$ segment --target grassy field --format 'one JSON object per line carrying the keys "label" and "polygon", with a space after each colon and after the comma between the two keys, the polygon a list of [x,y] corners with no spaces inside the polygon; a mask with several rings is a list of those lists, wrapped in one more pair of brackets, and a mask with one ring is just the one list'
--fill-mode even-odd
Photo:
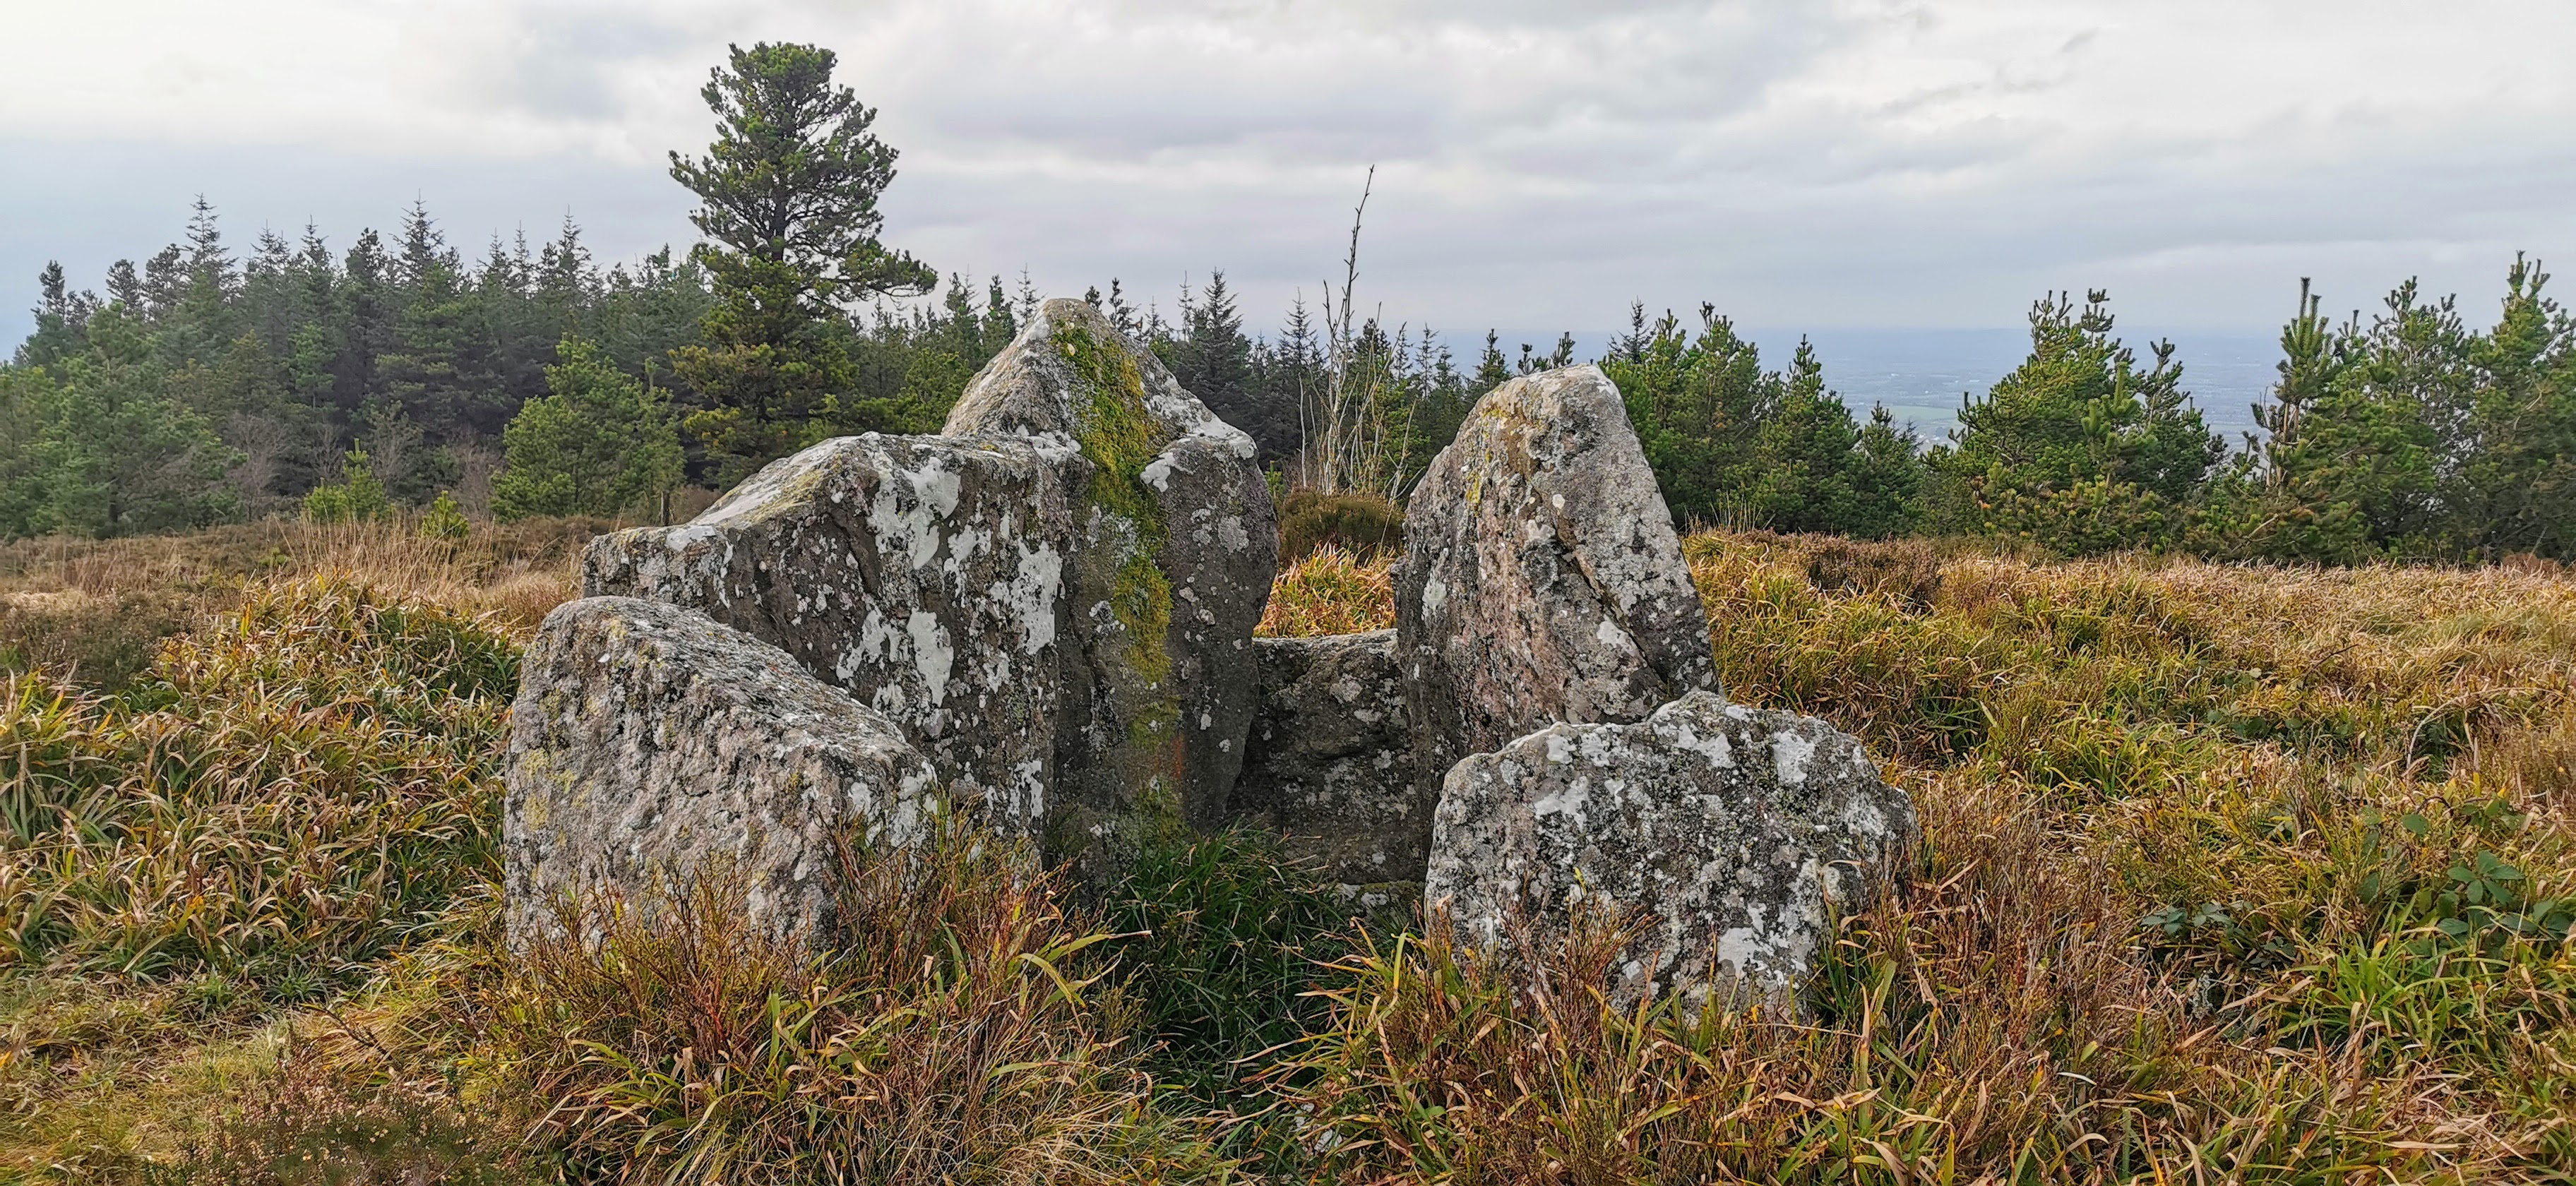
{"label": "grassy field", "polygon": [[[2240,568],[2149,558],[2046,564],[1962,549],[1713,533],[1687,540],[1729,694],[1813,713],[1862,734],[1922,808],[1928,842],[1910,894],[1846,923],[1804,1019],[1610,1010],[1597,993],[1614,936],[1598,926],[1515,968],[1390,928],[1369,932],[1251,835],[1155,854],[1107,900],[1082,903],[970,831],[908,854],[852,853],[850,917],[885,920],[822,961],[733,931],[724,877],[680,888],[656,925],[612,924],[600,942],[505,956],[493,928],[498,749],[519,639],[571,586],[582,522],[490,529],[451,545],[380,527],[251,526],[180,539],[0,546],[0,1177],[121,1182],[728,1181],[2155,1182],[2567,1181],[2576,1170],[2576,581],[2553,571]],[[1318,634],[1390,623],[1385,565],[1325,550],[1283,576],[1264,632]]]}

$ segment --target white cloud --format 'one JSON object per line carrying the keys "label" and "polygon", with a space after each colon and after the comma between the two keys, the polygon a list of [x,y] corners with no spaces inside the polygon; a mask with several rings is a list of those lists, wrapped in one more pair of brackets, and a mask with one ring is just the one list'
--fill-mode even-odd
{"label": "white cloud", "polygon": [[[687,197],[661,175],[663,152],[707,137],[695,90],[728,41],[799,38],[831,45],[905,159],[888,207],[892,237],[942,265],[986,274],[1028,266],[1044,285],[1072,288],[1116,274],[1157,295],[1213,265],[1229,268],[1259,311],[1332,268],[1362,168],[1380,165],[1365,280],[1395,314],[1455,325],[1603,325],[1633,296],[1682,307],[1710,298],[1755,324],[2009,324],[2041,287],[2107,285],[2134,319],[2254,327],[2278,314],[2299,274],[2356,304],[2411,272],[2484,301],[2511,250],[2576,246],[2567,190],[2576,179],[2576,7],[2550,0],[2459,0],[2440,6],[2373,0],[1786,0],[1727,3],[939,2],[838,3],[176,2],[12,0],[0,56],[0,134],[31,162],[64,145],[124,146],[113,167],[42,184],[145,187],[166,207],[159,230],[117,225],[137,254],[170,235],[185,197],[203,188],[238,219],[281,221],[368,202],[385,213],[422,191],[469,243],[507,216],[544,226],[568,205],[622,253],[678,232]],[[34,201],[19,177],[0,194],[0,265],[16,275],[58,243],[96,238],[78,202]],[[238,198],[220,191],[201,162],[224,155],[268,164]],[[443,207],[442,185],[471,176],[473,199]],[[418,179],[389,193],[357,193],[406,171]]]}

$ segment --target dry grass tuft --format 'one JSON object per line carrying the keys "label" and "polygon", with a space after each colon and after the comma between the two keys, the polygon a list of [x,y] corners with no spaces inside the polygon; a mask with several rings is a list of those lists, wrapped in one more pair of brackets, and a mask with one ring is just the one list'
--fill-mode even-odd
{"label": "dry grass tuft", "polygon": [[1391,572],[1396,556],[1364,558],[1327,543],[1286,567],[1278,576],[1256,634],[1265,637],[1313,637],[1378,630],[1395,626]]}
{"label": "dry grass tuft", "polygon": [[610,525],[589,519],[544,519],[505,525],[480,525],[462,542],[427,538],[411,520],[325,525],[278,520],[228,526],[193,535],[95,540],[55,537],[0,543],[0,670],[37,670],[97,690],[120,691],[148,667],[162,639],[231,613],[250,588],[324,574],[389,595],[479,616],[489,614],[507,631],[524,635],[549,609],[576,594],[578,556],[587,539]]}
{"label": "dry grass tuft", "polygon": [[1870,541],[1831,539],[1816,544],[1809,558],[1807,571],[1810,582],[1819,590],[1831,594],[1863,594],[1891,596],[1916,609],[1931,609],[1939,592],[1942,568],[1940,559],[1930,545],[1918,540]]}
{"label": "dry grass tuft", "polygon": [[1403,550],[1403,508],[1378,495],[1353,490],[1331,495],[1307,487],[1291,491],[1280,506],[1281,560],[1293,564],[1322,547],[1333,547],[1370,560],[1391,556]]}
{"label": "dry grass tuft", "polygon": [[742,885],[719,868],[667,891],[664,910],[630,913],[600,903],[595,919],[564,928],[603,937],[538,945],[521,955],[495,1007],[491,1040],[515,1121],[586,1176],[756,1184],[830,1181],[1038,1183],[1201,1180],[1227,1169],[1203,1145],[1149,1111],[1149,1081],[1116,1052],[1121,1019],[1097,1000],[1101,973],[1081,974],[1081,952],[1111,938],[1072,920],[1031,852],[953,821],[915,850],[844,854],[843,930],[830,954],[740,926]]}

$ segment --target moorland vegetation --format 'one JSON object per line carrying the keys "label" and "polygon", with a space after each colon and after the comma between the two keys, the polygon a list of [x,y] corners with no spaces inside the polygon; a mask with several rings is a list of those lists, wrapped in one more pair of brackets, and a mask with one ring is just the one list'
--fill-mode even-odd
{"label": "moorland vegetation", "polygon": [[[1153,851],[1120,885],[1080,893],[965,823],[900,853],[845,846],[852,941],[823,956],[746,931],[724,872],[666,887],[669,910],[512,955],[497,928],[499,764],[520,646],[573,590],[576,551],[611,520],[670,521],[770,457],[840,432],[928,430],[1034,307],[1034,292],[937,277],[876,239],[895,156],[813,46],[740,49],[707,87],[720,138],[673,173],[700,200],[698,248],[600,271],[570,224],[552,245],[497,244],[470,268],[417,205],[390,246],[370,231],[344,252],[267,235],[236,261],[201,202],[186,243],[110,273],[103,299],[47,270],[36,328],[0,381],[0,1174],[108,1182],[952,1181],[1787,1182],[2565,1181],[2576,1154],[2576,583],[2559,564],[2576,552],[2576,324],[2520,262],[2492,327],[2404,285],[2375,317],[2332,321],[2303,293],[2258,438],[2231,452],[2192,410],[2171,347],[2126,348],[2100,293],[2035,305],[2031,355],[1928,449],[1884,414],[1855,417],[1807,350],[1773,371],[1723,316],[1633,318],[1606,357],[1686,540],[1728,694],[1856,731],[1919,805],[1927,841],[1906,894],[1846,920],[1799,1017],[1607,1003],[1615,918],[1513,964],[1455,948],[1403,911],[1363,914],[1248,830]],[[1520,373],[1573,362],[1571,343],[1457,366],[1431,334],[1354,317],[1350,284],[1262,339],[1214,274],[1167,319],[1112,287],[1097,300],[1273,463],[1291,544],[1262,631],[1311,636],[1387,626],[1403,493],[1480,394]],[[746,197],[781,168],[816,198],[785,216]]]}
{"label": "moorland vegetation", "polygon": [[[850,850],[866,943],[822,960],[741,931],[722,876],[678,887],[664,921],[514,959],[496,927],[498,763],[518,641],[571,586],[571,551],[596,523],[535,520],[452,542],[397,524],[241,526],[193,537],[15,544],[0,560],[10,677],[0,708],[6,995],[0,1155],[14,1172],[98,1181],[972,1180],[1809,1181],[2542,1181],[2576,1163],[2576,858],[2567,767],[2576,754],[2576,582],[2551,566],[2278,568],[2149,556],[2045,562],[1980,547],[1705,531],[1686,541],[1731,695],[1822,715],[1862,734],[1921,806],[1928,842],[1907,897],[1846,921],[1801,1019],[1606,1004],[1608,934],[1583,934],[1529,966],[1500,967],[1387,916],[1363,918],[1248,832],[1157,852],[1111,894],[1079,895],[967,832],[903,855]],[[1345,630],[1388,616],[1383,562],[1326,549],[1282,574],[1271,631]],[[177,628],[130,664],[157,621]]]}

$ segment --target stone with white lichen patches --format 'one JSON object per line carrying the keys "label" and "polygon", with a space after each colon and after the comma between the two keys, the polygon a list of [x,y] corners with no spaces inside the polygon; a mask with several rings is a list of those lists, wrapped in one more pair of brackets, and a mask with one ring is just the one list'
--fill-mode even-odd
{"label": "stone with white lichen patches", "polygon": [[1394,573],[1400,658],[1406,670],[1410,724],[1424,779],[1434,781],[1467,754],[1489,751],[1550,722],[1634,722],[1689,690],[1718,688],[1705,613],[1668,510],[1615,387],[1597,367],[1581,366],[1516,378],[1483,397],[1416,487],[1405,520],[1406,553]]}
{"label": "stone with white lichen patches", "polygon": [[1446,910],[1462,941],[1486,948],[1509,940],[1515,919],[1536,929],[1559,928],[1582,906],[1643,914],[1646,925],[1630,945],[1614,988],[1622,1003],[1672,992],[1695,1004],[1710,998],[1788,1008],[1832,939],[1833,916],[1858,911],[1902,880],[1921,836],[1911,796],[1884,781],[1858,740],[1814,718],[1735,705],[1706,691],[1690,693],[1634,725],[1557,724],[1458,763],[1448,774],[1437,814],[1424,900]]}
{"label": "stone with white lichen patches", "polygon": [[1175,381],[1152,352],[1127,339],[1100,311],[1080,300],[1052,300],[969,384],[946,422],[947,434],[1019,435],[1088,460],[1083,483],[1069,491],[1077,533],[1065,567],[1069,639],[1063,647],[1055,790],[1045,831],[1050,855],[1073,860],[1086,879],[1111,877],[1145,845],[1220,824],[1241,766],[1257,691],[1251,635],[1262,614],[1276,569],[1276,516],[1249,436],[1222,421]]}
{"label": "stone with white lichen patches", "polygon": [[863,436],[826,441],[769,466],[686,526],[619,532],[593,541],[583,560],[586,593],[632,595],[686,607],[780,646],[814,673],[891,719],[963,796],[979,797],[1004,829],[1036,833],[1091,880],[1112,877],[1144,844],[1219,824],[1242,761],[1257,687],[1249,637],[1263,612],[1276,564],[1276,519],[1248,437],[1217,418],[1086,303],[1052,301],[970,383],[941,437]]}
{"label": "stone with white lichen patches", "polygon": [[1425,794],[1416,774],[1404,720],[1403,681],[1396,659],[1394,630],[1313,638],[1265,638],[1254,641],[1261,672],[1261,703],[1252,728],[1250,751],[1232,804],[1240,819],[1281,833],[1284,851],[1328,880],[1353,888],[1422,879],[1434,797]]}
{"label": "stone with white lichen patches", "polygon": [[1072,611],[1066,577],[1078,533],[1069,496],[1086,482],[1090,465],[1070,449],[1019,439],[866,436],[828,440],[768,466],[686,526],[623,531],[594,539],[584,555],[584,592],[641,597],[691,608],[784,649],[813,673],[894,721],[960,793],[987,802],[993,822],[1007,830],[1034,832],[1042,822],[1054,779],[1061,642]]}
{"label": "stone with white lichen patches", "polygon": [[611,899],[645,912],[714,862],[729,861],[742,881],[748,922],[776,933],[811,938],[827,935],[834,921],[842,843],[911,843],[943,805],[936,772],[890,721],[815,678],[781,649],[683,608],[630,598],[594,597],[570,602],[549,613],[523,657],[521,690],[512,709],[503,818],[506,933],[516,949]]}

